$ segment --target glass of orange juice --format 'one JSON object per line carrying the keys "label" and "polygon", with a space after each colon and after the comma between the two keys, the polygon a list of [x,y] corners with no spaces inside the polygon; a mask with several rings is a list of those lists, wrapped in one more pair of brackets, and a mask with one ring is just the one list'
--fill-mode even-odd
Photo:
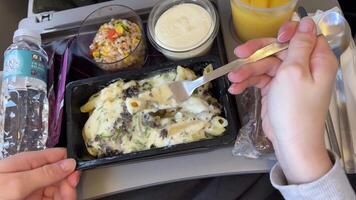
{"label": "glass of orange juice", "polygon": [[232,14],[234,26],[237,35],[240,40],[245,41],[256,38],[265,37],[276,37],[279,29],[283,23],[289,20],[292,15],[298,0],[230,0],[232,10]]}

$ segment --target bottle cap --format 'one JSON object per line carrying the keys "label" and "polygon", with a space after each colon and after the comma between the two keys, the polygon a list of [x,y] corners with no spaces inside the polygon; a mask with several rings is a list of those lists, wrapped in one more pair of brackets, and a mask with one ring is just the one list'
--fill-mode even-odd
{"label": "bottle cap", "polygon": [[27,36],[32,38],[34,42],[39,43],[37,44],[41,44],[41,38],[40,31],[36,30],[35,30],[20,28],[21,29],[17,29],[14,34],[13,38],[21,36]]}

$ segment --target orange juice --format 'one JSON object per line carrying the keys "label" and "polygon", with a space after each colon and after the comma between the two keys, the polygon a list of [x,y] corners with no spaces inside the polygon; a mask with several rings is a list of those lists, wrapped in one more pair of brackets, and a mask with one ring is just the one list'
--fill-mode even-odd
{"label": "orange juice", "polygon": [[282,24],[290,19],[293,13],[297,0],[230,0],[232,10],[232,14],[234,26],[236,32],[239,39],[245,41],[256,38],[265,37],[276,37],[279,29]]}

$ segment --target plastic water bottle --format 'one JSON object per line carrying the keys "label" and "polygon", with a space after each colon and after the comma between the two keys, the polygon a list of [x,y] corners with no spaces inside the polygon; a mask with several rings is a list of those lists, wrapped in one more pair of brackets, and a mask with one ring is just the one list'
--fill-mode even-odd
{"label": "plastic water bottle", "polygon": [[47,54],[41,46],[41,37],[39,32],[33,30],[23,29],[19,29],[14,33],[13,44],[8,47],[4,54],[4,61],[1,96],[0,103],[0,159],[25,151],[41,150],[45,148],[46,141],[48,136],[48,105],[47,92],[48,58]]}

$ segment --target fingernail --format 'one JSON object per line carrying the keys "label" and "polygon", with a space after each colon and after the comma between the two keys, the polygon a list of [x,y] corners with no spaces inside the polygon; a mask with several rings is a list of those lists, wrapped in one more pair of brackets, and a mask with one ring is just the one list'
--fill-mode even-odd
{"label": "fingernail", "polygon": [[228,89],[228,92],[232,94],[232,88],[230,86]]}
{"label": "fingernail", "polygon": [[285,42],[287,33],[288,32],[284,31],[278,35],[277,40],[280,42]]}
{"label": "fingernail", "polygon": [[237,94],[236,91],[235,92],[233,86],[230,86],[228,90],[229,93],[233,95]]}
{"label": "fingernail", "polygon": [[307,18],[303,18],[300,23],[298,29],[299,32],[308,33],[313,31],[315,25],[313,20],[311,18],[305,17]]}
{"label": "fingernail", "polygon": [[79,178],[76,178],[74,184],[73,182],[73,187],[76,187],[77,186],[79,182]]}
{"label": "fingernail", "polygon": [[233,75],[231,71],[227,76],[229,81],[231,81],[232,83],[232,79]]}
{"label": "fingernail", "polygon": [[79,176],[76,176],[74,179],[70,180],[72,186],[75,187],[78,185],[79,181]]}
{"label": "fingernail", "polygon": [[74,159],[64,159],[66,160],[62,160],[60,163],[60,167],[61,167],[63,171],[70,171],[74,170],[76,163]]}
{"label": "fingernail", "polygon": [[238,48],[237,46],[234,50],[234,53],[237,57],[238,55]]}

